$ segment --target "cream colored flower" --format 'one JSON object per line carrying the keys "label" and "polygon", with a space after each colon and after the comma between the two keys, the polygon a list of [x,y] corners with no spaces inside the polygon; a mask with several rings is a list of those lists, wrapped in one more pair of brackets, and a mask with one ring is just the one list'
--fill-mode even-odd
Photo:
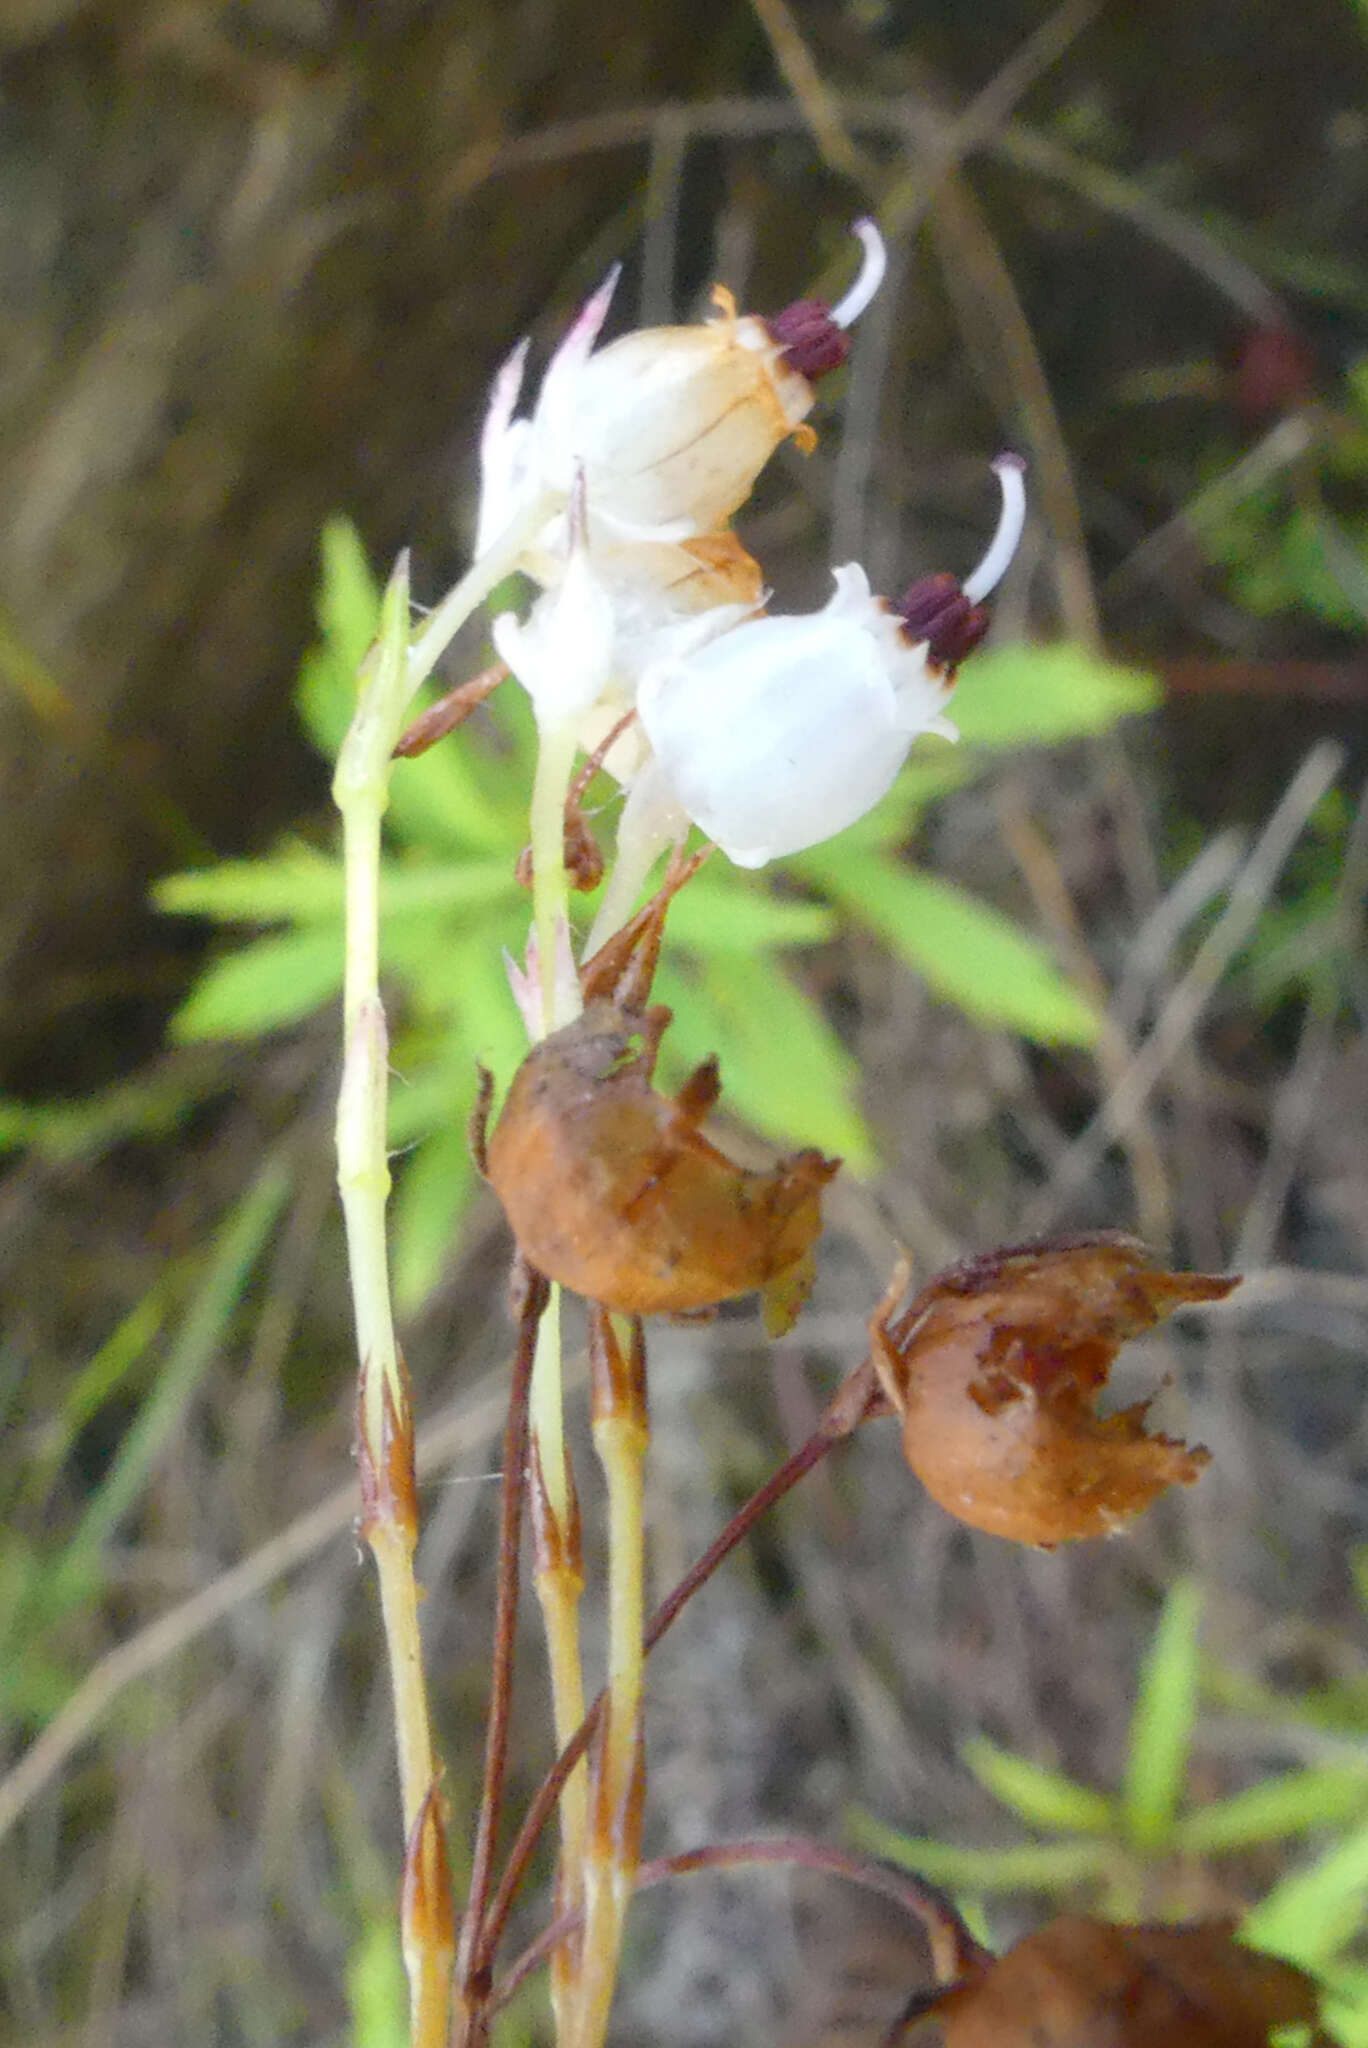
{"label": "cream colored flower", "polygon": [[[515,418],[527,349],[521,343],[497,377],[481,440],[482,491],[476,546],[477,556],[542,496],[564,507],[577,474],[584,478],[591,550],[642,542],[669,544],[716,533],[748,496],[769,454],[791,433],[808,447],[815,437],[803,423],[815,400],[814,380],[844,358],[845,329],[871,299],[884,272],[884,247],[872,222],[856,224],[866,257],[855,286],[833,310],[818,301],[801,301],[772,320],[738,315],[731,295],[720,286],[714,291],[719,317],[701,325],[638,330],[594,352],[618,278],[615,270],[581,311],[549,364],[531,417]],[[563,567],[568,547],[563,511],[556,509],[528,551],[524,563],[538,581],[553,583]]]}

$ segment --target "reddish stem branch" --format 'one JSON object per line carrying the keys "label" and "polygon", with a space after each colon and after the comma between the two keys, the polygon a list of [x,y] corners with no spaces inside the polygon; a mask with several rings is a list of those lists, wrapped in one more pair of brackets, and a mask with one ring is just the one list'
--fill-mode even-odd
{"label": "reddish stem branch", "polygon": [[[716,1844],[643,1863],[637,1872],[636,1889],[640,1891],[673,1877],[697,1871],[765,1864],[809,1869],[838,1877],[893,1901],[917,1924],[927,1939],[936,1981],[941,1988],[957,1981],[976,1963],[990,1958],[962,1921],[951,1901],[937,1888],[910,1872],[803,1837],[781,1837]],[[579,1924],[578,1912],[559,1915],[513,1963],[490,2000],[491,2013],[509,2001],[521,1984]]]}
{"label": "reddish stem branch", "polygon": [[414,758],[425,752],[439,740],[458,728],[510,673],[507,665],[499,661],[446,693],[423,712],[405,729],[393,749],[393,758]]}
{"label": "reddish stem branch", "polygon": [[[645,1650],[653,1650],[686,1604],[757,1523],[791,1488],[866,1417],[879,1412],[884,1402],[868,1356],[841,1384],[811,1435],[741,1508],[656,1611],[644,1637]],[[601,1692],[529,1804],[483,1926],[472,1965],[474,1976],[489,1978],[493,1957],[532,1854],[569,1775],[588,1748],[604,1713],[605,1694]]]}
{"label": "reddish stem branch", "polygon": [[518,1329],[503,1450],[498,1572],[490,1694],[481,1803],[473,1849],[470,1884],[457,1953],[457,1979],[469,2004],[481,2004],[480,1960],[487,1947],[480,1939],[491,1883],[494,1844],[501,1812],[510,1725],[514,1652],[520,1587],[520,1542],[528,1440],[528,1399],[538,1326],[548,1298],[547,1281],[519,1257],[514,1264],[512,1286]]}

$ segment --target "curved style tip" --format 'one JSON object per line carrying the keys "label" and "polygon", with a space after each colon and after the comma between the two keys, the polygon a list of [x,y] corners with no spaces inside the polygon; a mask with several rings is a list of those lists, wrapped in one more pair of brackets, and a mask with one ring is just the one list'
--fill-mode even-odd
{"label": "curved style tip", "polygon": [[1002,579],[1016,551],[1024,528],[1026,511],[1025,462],[1016,454],[1002,454],[990,465],[1000,482],[1002,501],[997,527],[981,562],[962,585],[964,595],[973,603],[978,603],[990,593]]}
{"label": "curved style tip", "polygon": [[851,287],[832,310],[831,319],[838,328],[847,329],[862,315],[878,292],[887,271],[887,251],[881,232],[872,218],[862,217],[853,223],[851,231],[861,242],[863,253],[861,267]]}

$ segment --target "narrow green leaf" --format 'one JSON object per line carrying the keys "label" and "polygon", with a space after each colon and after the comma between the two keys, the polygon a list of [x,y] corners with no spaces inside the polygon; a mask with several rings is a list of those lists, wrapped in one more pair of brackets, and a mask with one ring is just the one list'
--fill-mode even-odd
{"label": "narrow green leaf", "polygon": [[875,856],[849,856],[822,848],[801,856],[796,866],[846,906],[851,916],[874,928],[900,958],[921,975],[936,994],[991,1024],[1004,1026],[1044,1044],[1095,1044],[1100,1021],[1088,999],[1058,970],[1047,949],[999,912],[943,880]]}
{"label": "narrow green leaf", "polygon": [[351,2009],[353,2048],[406,2048],[409,2038],[407,1986],[398,1927],[388,1913],[368,1919],[348,1958],[346,1973],[347,1998]]}
{"label": "narrow green leaf", "polygon": [[1353,1741],[1368,1733],[1368,1674],[1357,1675],[1297,1694],[1286,1695],[1246,1675],[1213,1663],[1202,1666],[1203,1689],[1214,1702],[1241,1713],[1314,1727]]}
{"label": "narrow green leaf", "polygon": [[221,862],[213,867],[164,876],[153,886],[152,899],[166,913],[199,915],[220,922],[258,923],[340,921],[343,905],[343,872],[340,862],[295,842],[268,859]]}
{"label": "narrow green leaf", "polygon": [[773,948],[813,945],[830,938],[838,926],[836,913],[826,905],[774,895],[765,883],[712,861],[680,894],[670,908],[669,931],[672,946],[706,956],[726,952],[750,954]]}
{"label": "narrow green leaf", "polygon": [[136,1502],[195,1391],[209,1369],[239,1305],[252,1270],[272,1232],[292,1186],[288,1171],[278,1159],[270,1159],[220,1228],[208,1267],[155,1383],[120,1444],[110,1470],[95,1493],[61,1559],[55,1575],[60,1584],[79,1582],[95,1553]]}
{"label": "narrow green leaf", "polygon": [[294,705],[310,741],[326,761],[335,761],[349,726],[356,702],[356,672],[323,647],[314,647],[302,659],[294,693]]}
{"label": "narrow green leaf", "polygon": [[21,1498],[30,1505],[41,1502],[78,1435],[124,1386],[141,1365],[164,1320],[165,1308],[160,1292],[154,1289],[135,1305],[82,1368],[66,1392],[59,1409],[46,1426],[40,1447],[25,1471]]}
{"label": "narrow green leaf", "polygon": [[183,1122],[187,1107],[201,1099],[206,1091],[201,1074],[170,1063],[75,1100],[33,1104],[0,1101],[0,1151],[25,1147],[52,1161],[63,1162],[96,1157],[130,1137],[155,1138],[175,1131]]}
{"label": "narrow green leaf", "polygon": [[1171,1838],[1176,1848],[1195,1854],[1222,1853],[1284,1838],[1317,1827],[1339,1827],[1368,1805],[1368,1761],[1363,1769],[1329,1766],[1310,1768],[1275,1777],[1178,1819]]}
{"label": "narrow green leaf", "polygon": [[[427,931],[425,951],[416,947],[404,963],[410,995],[409,1012],[422,1019],[412,1045],[424,1067],[431,1059],[453,1075],[453,1093],[464,1099],[473,1094],[476,1063],[486,1065],[500,1082],[506,1082],[527,1050],[526,1034],[509,989],[502,951],[510,939],[526,937],[525,913],[518,904],[513,918],[490,919],[467,931]],[[416,930],[410,923],[399,934],[407,940]],[[420,1079],[421,1069],[414,1069],[410,1078]],[[401,1063],[399,1074],[410,1073]]]}
{"label": "narrow green leaf", "polygon": [[843,1158],[851,1173],[871,1173],[877,1160],[873,1141],[854,1102],[857,1068],[815,1006],[771,960],[718,953],[685,980],[676,969],[661,968],[660,989],[676,1016],[664,1045],[664,1071],[669,1085],[714,1051],[722,1057],[722,1113],[741,1118],[778,1143],[816,1145]]}
{"label": "narrow green leaf", "polygon": [[1019,1845],[1002,1849],[963,1848],[928,1838],[908,1837],[859,1812],[850,1815],[850,1828],[859,1846],[954,1892],[984,1893],[1032,1890],[1054,1893],[1068,1891],[1082,1882],[1102,1876],[1116,1860],[1116,1847],[1102,1839]]}
{"label": "narrow green leaf", "polygon": [[1151,1851],[1169,1842],[1184,1781],[1198,1694],[1198,1637],[1202,1600],[1200,1588],[1191,1581],[1178,1581],[1170,1591],[1142,1669],[1139,1693],[1130,1726],[1123,1806],[1126,1829],[1137,1844]]}
{"label": "narrow green leaf", "polygon": [[1352,1937],[1361,1932],[1368,1917],[1368,1828],[1365,1824],[1307,1868],[1286,1878],[1244,1919],[1240,1937],[1254,1947],[1261,1948],[1312,1969],[1328,1961]]}
{"label": "narrow green leaf", "polygon": [[1152,711],[1161,700],[1155,678],[1143,671],[1109,662],[1082,646],[1065,643],[1042,646],[1021,642],[980,653],[966,667],[951,706],[951,716],[968,744],[996,748],[1035,743],[1043,745],[1108,731],[1124,716]]}
{"label": "narrow green leaf", "polygon": [[334,996],[342,986],[341,932],[331,926],[301,930],[258,940],[219,960],[205,972],[171,1023],[172,1036],[182,1042],[214,1038],[249,1038],[302,1020]]}
{"label": "narrow green leaf", "polygon": [[[489,750],[476,748],[470,735],[459,730],[416,759],[396,761],[390,783],[387,821],[395,836],[416,848],[470,850],[503,855],[510,869],[526,826],[526,790],[520,807],[514,811],[491,795],[484,772]],[[526,789],[530,788],[532,768],[528,761]]]}
{"label": "narrow green leaf", "polygon": [[1112,1800],[1062,1773],[1040,1766],[981,1737],[964,1744],[961,1751],[964,1762],[983,1786],[1027,1823],[1043,1829],[1089,1834],[1114,1833],[1118,1818]]}
{"label": "narrow green leaf", "polygon": [[1322,2005],[1321,2017],[1331,2039],[1342,2048],[1368,2048],[1368,1969],[1336,1964],[1333,1968],[1318,1972],[1325,1989]]}
{"label": "narrow green leaf", "polygon": [[1354,624],[1368,623],[1368,532],[1361,522],[1357,529],[1349,529],[1324,506],[1319,506],[1315,515],[1317,535],[1328,573],[1332,577],[1351,612]]}
{"label": "narrow green leaf", "polygon": [[354,672],[368,650],[377,628],[381,603],[381,587],[370,566],[362,540],[353,521],[342,515],[334,515],[325,522],[320,535],[321,577],[315,611],[325,642],[341,664]]}
{"label": "narrow green leaf", "polygon": [[380,899],[382,918],[420,917],[429,926],[433,914],[456,912],[479,915],[492,906],[526,903],[526,895],[518,888],[511,859],[475,859],[468,856],[460,861],[386,861],[381,868]]}
{"label": "narrow green leaf", "polygon": [[1288,2022],[1272,2028],[1267,2037],[1267,2048],[1315,2048],[1315,2031],[1310,2022]]}
{"label": "narrow green leaf", "polygon": [[393,1200],[394,1236],[394,1277],[396,1306],[405,1314],[415,1313],[436,1285],[451,1256],[461,1219],[478,1192],[479,1182],[470,1153],[466,1127],[467,1115],[455,1116],[422,1143],[401,1163]]}

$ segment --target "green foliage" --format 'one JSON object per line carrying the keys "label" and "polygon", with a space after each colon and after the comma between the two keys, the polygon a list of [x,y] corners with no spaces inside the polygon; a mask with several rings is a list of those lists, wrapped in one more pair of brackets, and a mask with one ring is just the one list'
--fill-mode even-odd
{"label": "green foliage", "polygon": [[1245,608],[1262,617],[1293,611],[1309,612],[1327,624],[1352,632],[1368,622],[1368,357],[1361,357],[1347,372],[1333,431],[1322,434],[1299,464],[1227,509],[1202,535],[1211,559],[1227,568],[1232,588]]}
{"label": "green foliage", "polygon": [[392,1915],[382,1914],[367,1920],[352,1948],[347,1967],[346,1986],[352,2021],[353,2048],[406,2048],[409,2038],[408,1990],[397,1924]]}
{"label": "green foliage", "polygon": [[1286,866],[1277,900],[1267,907],[1231,978],[1259,1008],[1269,1011],[1288,998],[1304,998],[1333,1012],[1354,1000],[1361,969],[1363,903],[1353,895],[1362,876],[1348,854],[1354,814],[1345,792],[1336,786],[1325,794],[1308,820],[1306,831]]}
{"label": "green foliage", "polygon": [[1277,1884],[1245,1918],[1240,1937],[1251,1945],[1283,1956],[1318,1975],[1326,1989],[1326,2022],[1343,2048],[1368,2048],[1368,1968],[1344,1952],[1363,1938],[1368,1897],[1368,1755],[1346,1747],[1346,1761],[1288,1771],[1220,1800],[1185,1805],[1187,1762],[1199,1705],[1200,1592],[1191,1582],[1179,1582],[1168,1596],[1140,1676],[1120,1797],[1113,1797],[978,1737],[967,1743],[961,1754],[978,1781],[1019,1820],[1050,1838],[998,1849],[967,1849],[931,1839],[907,1837],[861,1813],[851,1823],[862,1845],[971,1900],[1029,1890],[1075,1901],[1118,1919],[1175,1908],[1182,1917],[1183,1867],[1194,1859],[1236,1854],[1307,1834],[1331,1839],[1318,1856]]}
{"label": "green foliage", "polygon": [[[170,1441],[225,1341],[257,1262],[268,1244],[289,1192],[289,1177],[280,1162],[271,1158],[225,1220],[183,1306],[173,1320],[169,1306],[174,1274],[132,1310],[74,1381],[32,1460],[21,1469],[13,1496],[0,1502],[0,1702],[12,1722],[38,1725],[50,1719],[68,1699],[77,1680],[63,1647],[70,1622],[101,1599],[106,1583],[105,1556],[109,1543],[142,1499]],[[74,1530],[59,1544],[24,1532],[45,1532],[60,1472],[81,1430],[133,1394],[137,1396],[136,1413],[122,1432],[106,1473],[87,1498]]]}
{"label": "green foliage", "polygon": [[1188,1747],[1197,1709],[1200,1594],[1195,1584],[1180,1581],[1170,1592],[1143,1667],[1139,1692],[1131,1721],[1124,1786],[1122,1819],[1124,1830],[1139,1848],[1155,1851],[1171,1840],[1186,1773]]}
{"label": "green foliage", "polygon": [[[1202,527],[1210,558],[1226,566],[1232,588],[1244,607],[1259,615],[1295,614],[1360,637],[1368,619],[1368,355],[1349,367],[1332,427],[1318,434],[1297,464]],[[1276,902],[1265,912],[1237,973],[1253,1001],[1268,1010],[1289,996],[1308,997],[1319,1009],[1331,1011],[1354,997],[1361,942],[1362,903],[1346,903],[1344,892],[1352,819],[1349,802],[1338,788],[1323,798],[1287,871]],[[1361,873],[1352,885],[1362,897]]]}
{"label": "green foliage", "polygon": [[[1046,948],[988,905],[908,865],[903,852],[927,805],[973,772],[966,751],[926,749],[875,813],[839,841],[764,878],[712,862],[672,910],[670,959],[660,989],[678,1015],[668,1046],[674,1072],[721,1048],[728,1109],[777,1142],[821,1145],[862,1174],[876,1165],[876,1145],[857,1103],[858,1076],[833,1031],[784,966],[784,956],[856,925],[872,931],[940,996],[985,1022],[1050,1044],[1092,1045],[1099,1025],[1089,1001],[1063,976]],[[477,1060],[506,1082],[525,1048],[500,961],[525,945],[529,906],[512,873],[512,856],[525,837],[534,737],[526,698],[510,686],[458,737],[395,769],[382,880],[382,964],[398,996],[390,1143],[409,1152],[398,1180],[395,1213],[396,1294],[411,1309],[432,1286],[476,1183],[464,1140]],[[293,837],[268,856],[171,876],[156,891],[161,909],[230,925],[270,927],[215,958],[173,1022],[178,1040],[247,1039],[296,1023],[338,996],[341,973],[342,874],[334,855]],[[966,736],[987,750],[1097,733],[1155,700],[1147,678],[1071,648],[1018,648],[980,658],[968,670],[955,709]],[[312,739],[332,759],[352,713],[355,672],[374,632],[379,595],[354,530],[339,520],[325,530],[319,616],[322,638],[304,661],[297,701]]]}
{"label": "green foliage", "polygon": [[1047,647],[1019,644],[987,650],[975,658],[955,699],[954,718],[964,740],[976,746],[1001,748],[1061,741],[1109,730],[1121,717],[1152,710],[1157,702],[1153,680],[1146,672],[1103,661],[1085,648],[1065,643]]}

